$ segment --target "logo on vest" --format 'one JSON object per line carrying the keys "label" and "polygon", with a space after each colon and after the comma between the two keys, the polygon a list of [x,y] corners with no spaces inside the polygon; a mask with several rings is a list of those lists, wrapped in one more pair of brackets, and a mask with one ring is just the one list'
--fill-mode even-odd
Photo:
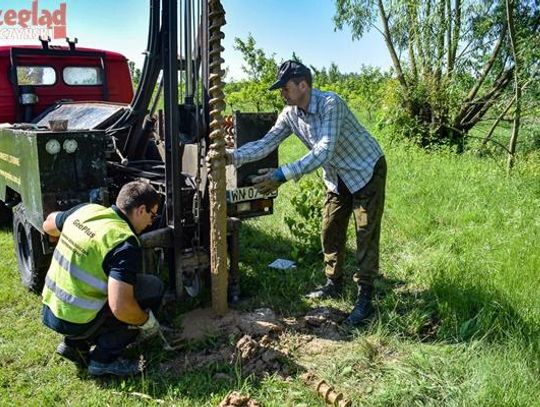
{"label": "logo on vest", "polygon": [[88,226],[81,224],[79,220],[77,218],[75,221],[74,219],[73,225],[76,227],[84,233],[91,238],[95,238],[95,234]]}

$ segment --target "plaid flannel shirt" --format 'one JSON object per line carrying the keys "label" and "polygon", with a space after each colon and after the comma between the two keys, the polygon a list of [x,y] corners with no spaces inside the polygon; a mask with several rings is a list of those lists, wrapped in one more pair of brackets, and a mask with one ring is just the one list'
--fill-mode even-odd
{"label": "plaid flannel shirt", "polygon": [[359,122],[343,100],[333,92],[325,92],[313,89],[308,107],[306,112],[296,106],[285,106],[272,129],[261,139],[247,144],[236,150],[233,154],[234,163],[238,166],[264,158],[278,147],[278,145],[292,133],[296,134],[310,151],[298,160],[280,167],[286,179],[298,179],[322,166],[324,181],[329,191],[338,193],[338,175],[352,194],[366,185],[372,177],[374,166],[383,153],[378,143]]}

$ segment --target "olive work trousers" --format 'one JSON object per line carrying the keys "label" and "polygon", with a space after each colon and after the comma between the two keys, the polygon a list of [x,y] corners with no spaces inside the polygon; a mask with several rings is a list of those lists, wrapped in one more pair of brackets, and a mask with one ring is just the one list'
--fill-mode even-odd
{"label": "olive work trousers", "polygon": [[326,277],[335,281],[342,280],[345,257],[345,253],[348,223],[352,213],[354,216],[356,227],[356,248],[357,270],[353,277],[354,281],[360,285],[373,286],[374,279],[379,273],[379,246],[381,227],[381,222],[384,209],[386,173],[387,169],[386,161],[384,156],[377,161],[372,178],[364,187],[355,193],[351,193],[340,178],[338,184],[338,193],[327,191],[323,212],[322,231],[322,244]]}
{"label": "olive work trousers", "polygon": [[[112,313],[107,304],[98,314],[95,319],[86,325],[86,329],[78,335],[71,335],[65,336],[64,340],[65,344],[82,351],[88,351],[92,345],[96,345],[90,354],[90,359],[104,363],[108,363],[112,362],[119,357],[122,352],[127,346],[135,341],[139,333],[139,329],[130,329],[129,325],[118,320]],[[146,309],[151,309],[156,314],[161,306],[164,290],[163,282],[155,275],[138,273],[134,290],[134,296],[141,308]]]}

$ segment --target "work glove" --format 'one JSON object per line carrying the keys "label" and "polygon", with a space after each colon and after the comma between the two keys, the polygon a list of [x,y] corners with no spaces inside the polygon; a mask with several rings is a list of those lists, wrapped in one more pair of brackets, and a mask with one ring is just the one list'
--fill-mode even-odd
{"label": "work glove", "polygon": [[158,321],[151,310],[148,310],[148,317],[147,321],[143,324],[138,326],[139,331],[140,329],[140,334],[139,336],[140,340],[145,340],[154,336],[157,335],[160,329],[160,325]]}
{"label": "work glove", "polygon": [[226,165],[230,165],[234,163],[233,152],[234,154],[234,149],[226,149],[225,152],[225,163]]}
{"label": "work glove", "polygon": [[267,195],[277,190],[281,184],[283,184],[286,180],[284,174],[280,168],[266,168],[258,170],[259,175],[252,178],[252,181],[256,189],[263,195]]}

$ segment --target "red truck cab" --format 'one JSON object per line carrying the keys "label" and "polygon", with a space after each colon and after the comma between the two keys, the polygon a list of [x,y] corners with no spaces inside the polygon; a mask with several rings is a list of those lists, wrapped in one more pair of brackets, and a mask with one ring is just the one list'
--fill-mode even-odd
{"label": "red truck cab", "polygon": [[89,48],[75,48],[73,43],[69,47],[51,46],[0,46],[0,123],[29,122],[47,108],[62,100],[76,101],[102,101],[129,104],[133,96],[133,89],[127,59],[119,53]]}

